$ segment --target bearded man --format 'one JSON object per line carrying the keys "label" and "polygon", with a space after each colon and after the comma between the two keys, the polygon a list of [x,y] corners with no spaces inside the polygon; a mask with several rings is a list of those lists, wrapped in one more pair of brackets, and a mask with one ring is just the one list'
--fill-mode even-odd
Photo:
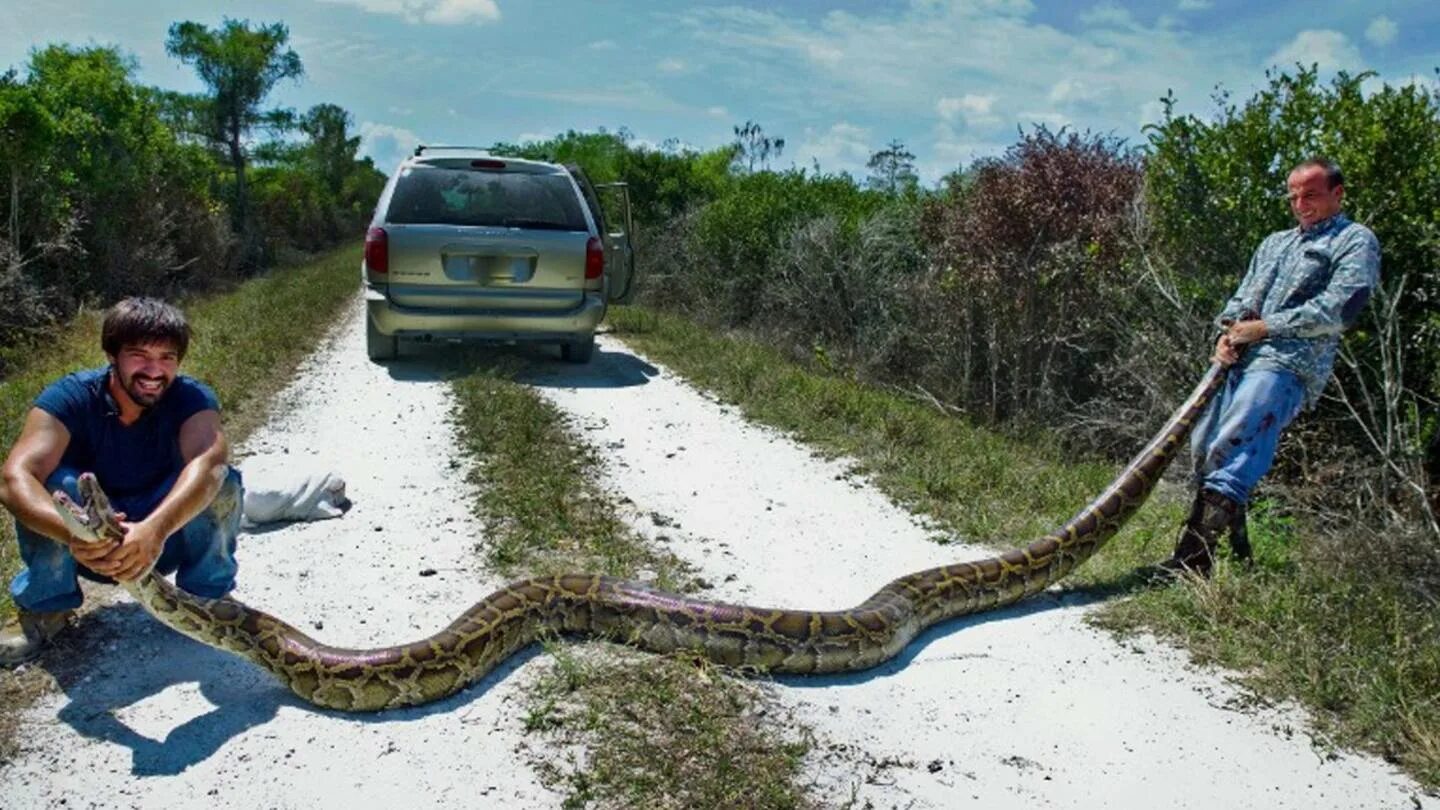
{"label": "bearded man", "polygon": [[[233,589],[237,568],[234,552],[240,524],[243,490],[239,472],[228,465],[229,448],[221,429],[218,399],[208,386],[177,372],[189,345],[190,328],[183,314],[171,305],[148,297],[122,300],[105,313],[100,344],[110,363],[103,367],[70,374],[48,386],[37,398],[0,472],[0,502],[13,514],[22,567],[9,586],[18,613],[0,631],[0,664],[11,665],[33,658],[68,622],[83,601],[78,576],[102,582],[130,581],[154,569],[164,574],[175,573],[177,586],[200,597],[219,598]],[[77,478],[92,471],[114,505],[124,531],[123,539],[110,543],[87,543],[69,534],[49,494],[60,489],[78,500]]]}

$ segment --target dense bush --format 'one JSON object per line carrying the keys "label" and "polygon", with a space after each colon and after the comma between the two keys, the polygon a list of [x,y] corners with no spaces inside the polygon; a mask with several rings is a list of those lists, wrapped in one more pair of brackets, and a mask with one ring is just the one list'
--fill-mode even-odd
{"label": "dense bush", "polygon": [[1131,216],[1142,178],[1141,156],[1114,138],[1040,129],[1025,135],[1000,158],[980,160],[969,169],[963,190],[932,203],[925,223],[933,264],[929,283],[921,288],[929,305],[929,321],[934,340],[927,362],[934,374],[951,381],[950,389],[970,407],[995,419],[1053,417],[1090,398],[1102,383],[1096,368],[1116,348],[1115,332],[1125,327],[1112,316],[1124,309],[1129,267],[1124,261],[1134,246]]}
{"label": "dense bush", "polygon": [[4,114],[4,143],[0,150],[0,173],[10,180],[9,194],[0,200],[0,259],[8,305],[0,336],[10,342],[66,315],[91,296],[105,300],[137,292],[167,293],[181,286],[214,278],[225,269],[229,239],[220,211],[208,193],[214,165],[204,150],[183,143],[161,122],[153,92],[132,82],[134,66],[111,48],[52,46],[33,52],[25,81],[10,73],[0,85],[0,114]]}
{"label": "dense bush", "polygon": [[[206,108],[206,98],[184,96],[136,84],[134,63],[113,48],[52,45],[32,52],[24,74],[12,70],[0,76],[0,293],[0,375],[31,344],[86,303],[102,305],[128,294],[172,295],[182,290],[197,290],[256,268],[242,265],[231,217],[233,173],[217,156],[215,145],[192,131]],[[318,250],[360,232],[385,178],[366,160],[356,160],[357,138],[348,135],[349,115],[334,105],[319,105],[298,121],[304,139],[263,146],[251,194],[259,200],[258,233],[249,236],[266,250],[249,255],[271,258],[287,249]]]}

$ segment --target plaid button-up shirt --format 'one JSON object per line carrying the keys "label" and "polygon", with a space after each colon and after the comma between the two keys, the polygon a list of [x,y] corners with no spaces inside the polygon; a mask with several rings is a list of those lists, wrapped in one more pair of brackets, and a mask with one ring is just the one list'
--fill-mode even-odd
{"label": "plaid button-up shirt", "polygon": [[1268,338],[1248,348],[1241,362],[1241,368],[1283,368],[1295,372],[1307,389],[1307,407],[1314,407],[1330,378],[1342,331],[1353,323],[1379,281],[1380,246],[1372,231],[1341,213],[1303,229],[1299,227],[1270,234],[1255,251],[1246,274],[1234,296],[1227,303],[1216,322],[1257,314],[1266,322]]}

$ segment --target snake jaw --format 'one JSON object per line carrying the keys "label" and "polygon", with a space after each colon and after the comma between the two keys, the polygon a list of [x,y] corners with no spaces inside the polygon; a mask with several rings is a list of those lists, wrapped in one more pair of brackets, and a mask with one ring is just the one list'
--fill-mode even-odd
{"label": "snake jaw", "polygon": [[70,533],[76,537],[88,543],[99,543],[101,539],[96,531],[96,520],[94,514],[78,504],[64,491],[58,490],[52,493],[52,500],[61,519]]}

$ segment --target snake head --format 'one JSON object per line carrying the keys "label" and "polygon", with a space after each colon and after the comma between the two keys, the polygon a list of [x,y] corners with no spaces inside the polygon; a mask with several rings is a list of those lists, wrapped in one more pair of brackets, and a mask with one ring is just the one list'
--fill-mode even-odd
{"label": "snake head", "polygon": [[87,542],[101,542],[107,540],[117,540],[123,535],[124,531],[108,497],[104,492],[93,473],[87,472],[80,475],[77,481],[77,488],[81,500],[78,504],[63,491],[56,491],[52,495],[58,514],[72,535]]}
{"label": "snake head", "polygon": [[98,519],[93,514],[73,500],[68,494],[61,490],[56,490],[52,495],[52,500],[59,516],[69,532],[74,536],[88,542],[101,542],[97,533],[98,525]]}

